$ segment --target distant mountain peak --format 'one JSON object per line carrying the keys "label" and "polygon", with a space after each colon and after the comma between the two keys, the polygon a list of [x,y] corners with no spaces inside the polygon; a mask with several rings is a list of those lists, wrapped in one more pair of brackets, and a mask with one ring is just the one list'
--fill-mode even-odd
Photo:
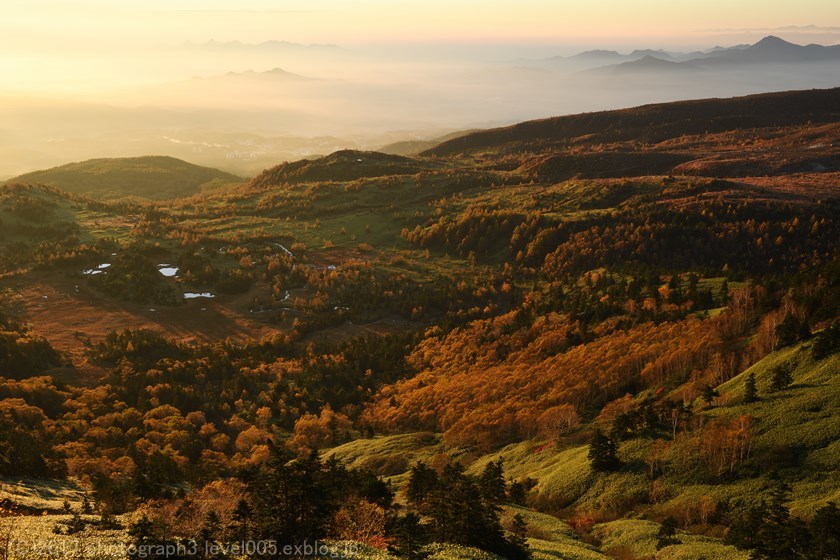
{"label": "distant mountain peak", "polygon": [[621,54],[616,51],[612,50],[598,49],[594,49],[592,50],[588,50],[580,53],[575,56],[618,56]]}
{"label": "distant mountain peak", "polygon": [[279,77],[300,80],[306,79],[305,77],[285,70],[279,67],[277,67],[264,71],[257,71],[250,69],[241,72],[231,71],[228,72],[222,76],[217,76],[206,78],[193,78],[196,79],[210,79],[222,77],[231,78],[240,78],[247,77],[251,78],[268,77]]}
{"label": "distant mountain peak", "polygon": [[671,56],[670,54],[662,49],[636,49],[630,53],[629,57],[642,56],[667,57],[670,58]]}
{"label": "distant mountain peak", "polygon": [[770,35],[763,38],[752,46],[754,48],[767,48],[788,47],[792,47],[799,46],[772,35]]}
{"label": "distant mountain peak", "polygon": [[697,70],[697,67],[692,64],[686,62],[680,63],[658,57],[651,54],[649,54],[640,58],[617,64],[605,66],[585,71],[586,73],[595,74],[625,74],[659,72],[691,72]]}

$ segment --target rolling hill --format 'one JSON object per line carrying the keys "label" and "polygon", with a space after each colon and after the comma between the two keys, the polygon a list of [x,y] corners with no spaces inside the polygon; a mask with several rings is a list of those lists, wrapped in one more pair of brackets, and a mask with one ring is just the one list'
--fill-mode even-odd
{"label": "rolling hill", "polygon": [[326,181],[349,181],[358,179],[417,173],[423,170],[433,169],[438,166],[430,162],[420,161],[402,156],[383,153],[353,150],[342,150],[312,161],[307,159],[289,163],[285,163],[265,171],[252,179],[249,185],[255,188],[263,188],[270,185],[279,185],[285,183],[296,183]]}
{"label": "rolling hill", "polygon": [[71,193],[84,195],[102,200],[136,197],[153,200],[165,200],[185,197],[217,188],[229,184],[242,182],[242,178],[214,169],[195,165],[175,158],[164,156],[145,156],[141,157],[96,159],[64,165],[46,170],[30,172],[8,180],[7,183],[28,183],[49,185]]}

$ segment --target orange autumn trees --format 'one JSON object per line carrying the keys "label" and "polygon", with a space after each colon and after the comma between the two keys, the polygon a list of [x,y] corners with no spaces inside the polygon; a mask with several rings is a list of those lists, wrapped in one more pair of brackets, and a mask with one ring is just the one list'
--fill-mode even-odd
{"label": "orange autumn trees", "polygon": [[296,421],[294,427],[294,435],[290,442],[292,447],[302,451],[316,449],[331,445],[342,443],[348,439],[352,425],[350,419],[344,414],[334,412],[328,403],[318,415],[306,413]]}
{"label": "orange autumn trees", "polygon": [[364,414],[364,419],[378,430],[441,430],[450,444],[491,447],[575,424],[580,416],[592,415],[608,402],[624,394],[663,384],[678,386],[694,373],[703,371],[722,344],[711,321],[694,318],[660,324],[644,323],[626,331],[616,330],[585,345],[575,346],[565,352],[547,356],[538,350],[560,330],[565,332],[567,326],[562,320],[542,323],[538,326],[516,328],[513,313],[495,319],[479,321],[442,337],[429,338],[419,345],[409,360],[422,370],[414,378],[384,387]]}

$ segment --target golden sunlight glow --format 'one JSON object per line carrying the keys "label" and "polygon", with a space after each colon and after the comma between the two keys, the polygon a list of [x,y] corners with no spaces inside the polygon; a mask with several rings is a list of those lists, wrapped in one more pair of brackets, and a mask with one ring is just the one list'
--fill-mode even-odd
{"label": "golden sunlight glow", "polygon": [[[179,75],[167,67],[167,50],[189,41],[203,43],[209,40],[255,43],[268,40],[360,46],[387,43],[442,43],[454,45],[474,42],[520,43],[608,47],[623,45],[638,47],[707,46],[714,42],[734,44],[746,35],[756,37],[761,29],[819,23],[824,26],[840,25],[840,16],[832,0],[806,0],[796,3],[761,0],[742,1],[712,0],[701,2],[598,0],[587,1],[521,0],[515,2],[495,0],[354,0],[282,0],[147,0],[140,2],[101,0],[34,0],[6,5],[0,27],[0,71],[6,79],[5,94],[36,88],[60,93],[108,85],[141,83]],[[820,27],[829,30],[840,43],[840,29]]]}

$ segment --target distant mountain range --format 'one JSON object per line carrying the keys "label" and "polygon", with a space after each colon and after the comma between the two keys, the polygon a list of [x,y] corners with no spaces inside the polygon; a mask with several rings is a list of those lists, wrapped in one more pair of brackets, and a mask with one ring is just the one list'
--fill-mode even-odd
{"label": "distant mountain range", "polygon": [[586,70],[584,72],[590,74],[611,74],[615,75],[641,73],[661,73],[665,72],[670,73],[692,72],[704,69],[690,62],[677,62],[660,58],[649,54],[640,58],[629,61]]}
{"label": "distant mountain range", "polygon": [[240,72],[230,71],[223,75],[210,76],[206,77],[194,77],[193,80],[207,80],[234,79],[238,78],[247,79],[292,81],[303,81],[312,79],[301,75],[290,72],[278,67],[265,71],[248,70]]}
{"label": "distant mountain range", "polygon": [[570,57],[554,57],[544,61],[555,67],[567,68],[571,70],[603,71],[604,73],[641,71],[648,72],[653,70],[668,71],[697,71],[705,69],[722,69],[761,65],[780,65],[840,62],[840,45],[828,46],[814,44],[798,45],[770,35],[751,45],[738,45],[731,47],[716,47],[703,51],[684,53],[650,49],[636,50],[628,54],[622,54],[616,51],[606,50],[596,50],[586,51]]}

